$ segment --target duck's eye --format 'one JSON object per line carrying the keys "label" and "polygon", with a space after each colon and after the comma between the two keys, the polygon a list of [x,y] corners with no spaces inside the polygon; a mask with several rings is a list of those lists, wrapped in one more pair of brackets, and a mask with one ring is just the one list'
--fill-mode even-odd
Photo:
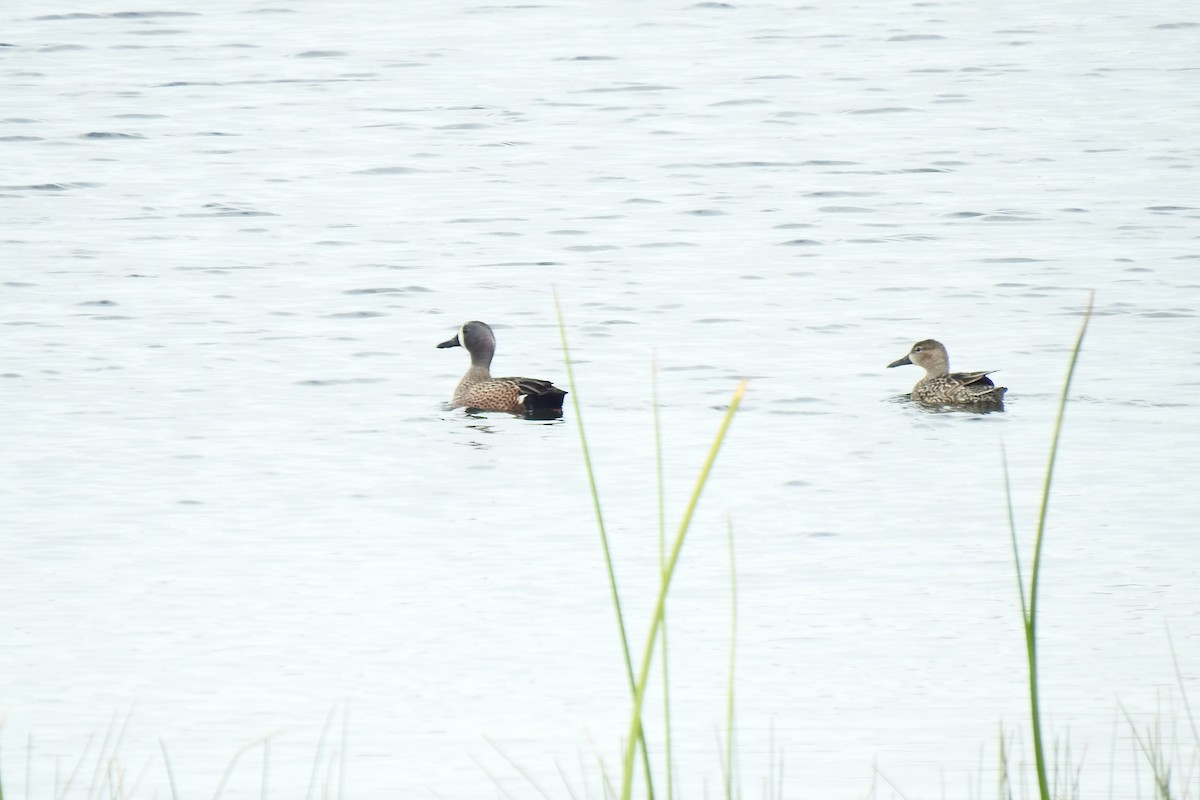
{"label": "duck's eye", "polygon": [[922,347],[918,345],[919,346],[914,346],[913,351],[914,352],[921,352],[923,348]]}

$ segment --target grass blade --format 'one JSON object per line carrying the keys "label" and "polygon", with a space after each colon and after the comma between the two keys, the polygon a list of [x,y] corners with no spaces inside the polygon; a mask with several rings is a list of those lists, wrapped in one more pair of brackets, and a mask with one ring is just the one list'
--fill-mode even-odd
{"label": "grass blade", "polygon": [[727,698],[726,708],[725,775],[725,800],[733,800],[733,755],[735,680],[736,652],[738,621],[738,597],[736,564],[733,529],[731,516],[727,516],[727,529],[731,582],[731,625]]}
{"label": "grass blade", "polygon": [[222,776],[214,793],[213,800],[219,800],[225,789],[230,777],[241,757],[246,753],[260,745],[267,746],[270,740],[285,730],[281,729],[256,739],[244,745],[233,754]]}
{"label": "grass blade", "polygon": [[317,748],[310,776],[308,788],[306,792],[305,800],[312,800],[313,795],[316,787],[319,773],[319,767],[322,760],[326,742],[334,717],[336,710],[336,706],[331,706],[328,712],[318,740]]}
{"label": "grass blade", "polygon": [[[665,512],[665,487],[663,461],[662,433],[658,392],[658,372],[656,359],[652,359],[652,379],[651,380],[656,474],[660,572],[660,582],[665,576],[666,553],[665,546],[666,535]],[[668,652],[668,627],[665,607],[661,636],[662,679],[666,784],[667,800],[673,800],[674,792],[670,694],[670,674]]]}
{"label": "grass blade", "polygon": [[1065,412],[1068,402],[1070,387],[1094,306],[1094,292],[1089,297],[1081,326],[1072,353],[1063,387],[1055,422],[1043,487],[1035,540],[1030,582],[1028,608],[1023,607],[1023,620],[1029,676],[1029,684],[1033,743],[1039,786],[1039,793],[1042,800],[1051,800],[1040,711],[1036,639],[1037,605],[1041,563],[1045,529],[1054,472]]}
{"label": "grass blade", "polygon": [[172,800],[179,800],[176,783],[167,747],[164,740],[160,738],[159,741],[171,793]]}
{"label": "grass blade", "polygon": [[738,385],[699,475],[675,538],[657,599],[636,685],[631,725],[623,766],[622,800],[630,800],[632,789],[632,776],[635,744],[641,736],[641,715],[649,672],[660,627],[662,623],[665,600],[685,539],[701,495],[734,416],[744,396],[749,380],[744,378]]}
{"label": "grass blade", "polygon": [[518,772],[533,789],[546,800],[551,800],[550,796],[537,782],[531,774],[518,763],[490,737],[484,736],[489,745],[500,754],[509,765]]}
{"label": "grass blade", "polygon": [[[624,618],[605,525],[585,430],[566,334],[566,329],[560,302],[556,290],[553,294],[565,364],[576,423],[579,432],[584,463],[600,535],[603,553],[618,626],[628,683],[632,694],[637,693]],[[654,798],[652,776],[647,747],[640,723],[637,727],[636,741],[630,743],[631,748],[637,742],[640,746],[649,800]]]}

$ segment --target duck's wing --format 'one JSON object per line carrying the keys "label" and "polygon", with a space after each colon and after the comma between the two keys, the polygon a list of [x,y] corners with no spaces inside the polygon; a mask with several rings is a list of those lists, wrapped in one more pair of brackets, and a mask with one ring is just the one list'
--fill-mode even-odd
{"label": "duck's wing", "polygon": [[992,380],[986,377],[996,371],[979,371],[977,372],[969,372],[951,373],[949,376],[952,380],[966,387],[983,390],[995,386]]}
{"label": "duck's wing", "polygon": [[516,384],[520,393],[528,400],[536,399],[560,402],[567,392],[555,386],[552,382],[544,380],[518,377],[495,378],[495,380]]}
{"label": "duck's wing", "polygon": [[992,371],[981,371],[969,373],[954,373],[950,377],[961,385],[963,394],[967,395],[969,399],[964,398],[965,402],[982,404],[990,406],[994,404],[998,406],[1002,405],[1004,396],[1007,391],[1005,387],[996,386],[991,379],[987,377]]}

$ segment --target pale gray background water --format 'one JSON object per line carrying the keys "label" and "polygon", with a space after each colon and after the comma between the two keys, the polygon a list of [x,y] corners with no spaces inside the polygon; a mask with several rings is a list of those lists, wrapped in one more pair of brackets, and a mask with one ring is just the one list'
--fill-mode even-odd
{"label": "pale gray background water", "polygon": [[[318,774],[334,783],[343,751],[347,797],[457,797],[536,795],[487,739],[561,797],[554,764],[598,793],[598,757],[614,772],[629,705],[572,412],[552,425],[446,409],[466,356],[433,348],[468,318],[492,322],[499,337],[498,371],[565,381],[550,287],[561,296],[634,642],[643,642],[657,566],[649,365],[659,360],[670,521],[674,522],[738,377],[753,379],[686,548],[671,606],[678,763],[688,798],[716,789],[728,641],[727,513],[733,515],[740,586],[738,760],[746,795],[759,796],[774,750],[788,798],[893,796],[873,766],[911,797],[994,796],[997,730],[1024,731],[1024,673],[998,448],[1007,445],[1021,536],[1029,544],[1056,396],[1089,289],[1098,305],[1073,393],[1047,543],[1042,641],[1050,732],[1082,761],[1084,792],[1128,796],[1134,748],[1118,702],[1142,725],[1183,721],[1165,626],[1169,623],[1185,683],[1197,698],[1200,627],[1196,533],[1198,456],[1200,19],[1192,2],[818,3],[558,2],[540,5],[215,0],[204,5],[7,2],[1,15],[3,438],[0,769],[8,796],[47,796],[117,718],[132,714],[118,754],[135,797],[169,797],[158,739],[166,741],[181,797],[209,796],[237,748],[272,733],[269,796],[305,793],[326,714],[349,704],[348,723],[335,722]],[[1012,400],[1003,416],[929,415],[897,401],[919,374],[882,368],[922,337],[944,340],[958,369],[998,368]],[[262,753],[243,755],[224,797],[258,797]],[[87,760],[75,796],[93,779]]]}

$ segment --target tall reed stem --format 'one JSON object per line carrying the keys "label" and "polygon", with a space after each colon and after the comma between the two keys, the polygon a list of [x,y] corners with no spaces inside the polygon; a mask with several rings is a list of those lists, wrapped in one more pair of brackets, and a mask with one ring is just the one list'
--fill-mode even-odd
{"label": "tall reed stem", "polygon": [[[629,645],[618,588],[587,439],[585,432],[578,390],[575,382],[563,315],[557,291],[553,291],[553,295],[574,414],[579,432],[584,462],[600,536],[613,604],[615,610],[628,682],[632,693],[636,698],[637,694]],[[636,732],[636,738],[629,743],[631,753],[635,744],[640,743],[640,747],[649,800],[654,800],[651,767],[643,732],[639,723]]]}
{"label": "tall reed stem", "polygon": [[726,711],[725,771],[725,800],[733,800],[733,776],[734,772],[733,749],[735,722],[735,677],[738,624],[738,596],[737,573],[732,517],[727,515],[727,529],[731,584],[731,622]]}
{"label": "tall reed stem", "polygon": [[1059,442],[1073,376],[1094,306],[1094,292],[1089,297],[1079,333],[1072,352],[1058,407],[1041,498],[1027,604],[1019,557],[1007,470],[1005,464],[1005,480],[1008,496],[1010,527],[1020,589],[1024,632],[1028,665],[1032,731],[1040,798],[1050,800],[1047,763],[1041,721],[1036,630],[1041,561],[1047,517]]}
{"label": "tall reed stem", "polygon": [[[666,554],[665,545],[666,530],[665,515],[665,487],[663,461],[662,436],[658,390],[658,376],[657,359],[652,358],[652,398],[655,451],[659,548],[660,581],[665,579]],[[664,750],[667,800],[674,800],[674,774],[670,695],[670,664],[668,654],[668,629],[665,608],[660,641],[662,664],[662,680],[664,727]]]}
{"label": "tall reed stem", "polygon": [[663,618],[666,596],[693,516],[702,492],[733,418],[746,391],[749,379],[743,379],[738,385],[698,478],[676,536],[660,587],[652,619],[652,623],[643,652],[643,657],[635,687],[634,705],[623,767],[622,800],[631,800],[632,779],[635,744],[642,735],[641,713],[656,641]]}

